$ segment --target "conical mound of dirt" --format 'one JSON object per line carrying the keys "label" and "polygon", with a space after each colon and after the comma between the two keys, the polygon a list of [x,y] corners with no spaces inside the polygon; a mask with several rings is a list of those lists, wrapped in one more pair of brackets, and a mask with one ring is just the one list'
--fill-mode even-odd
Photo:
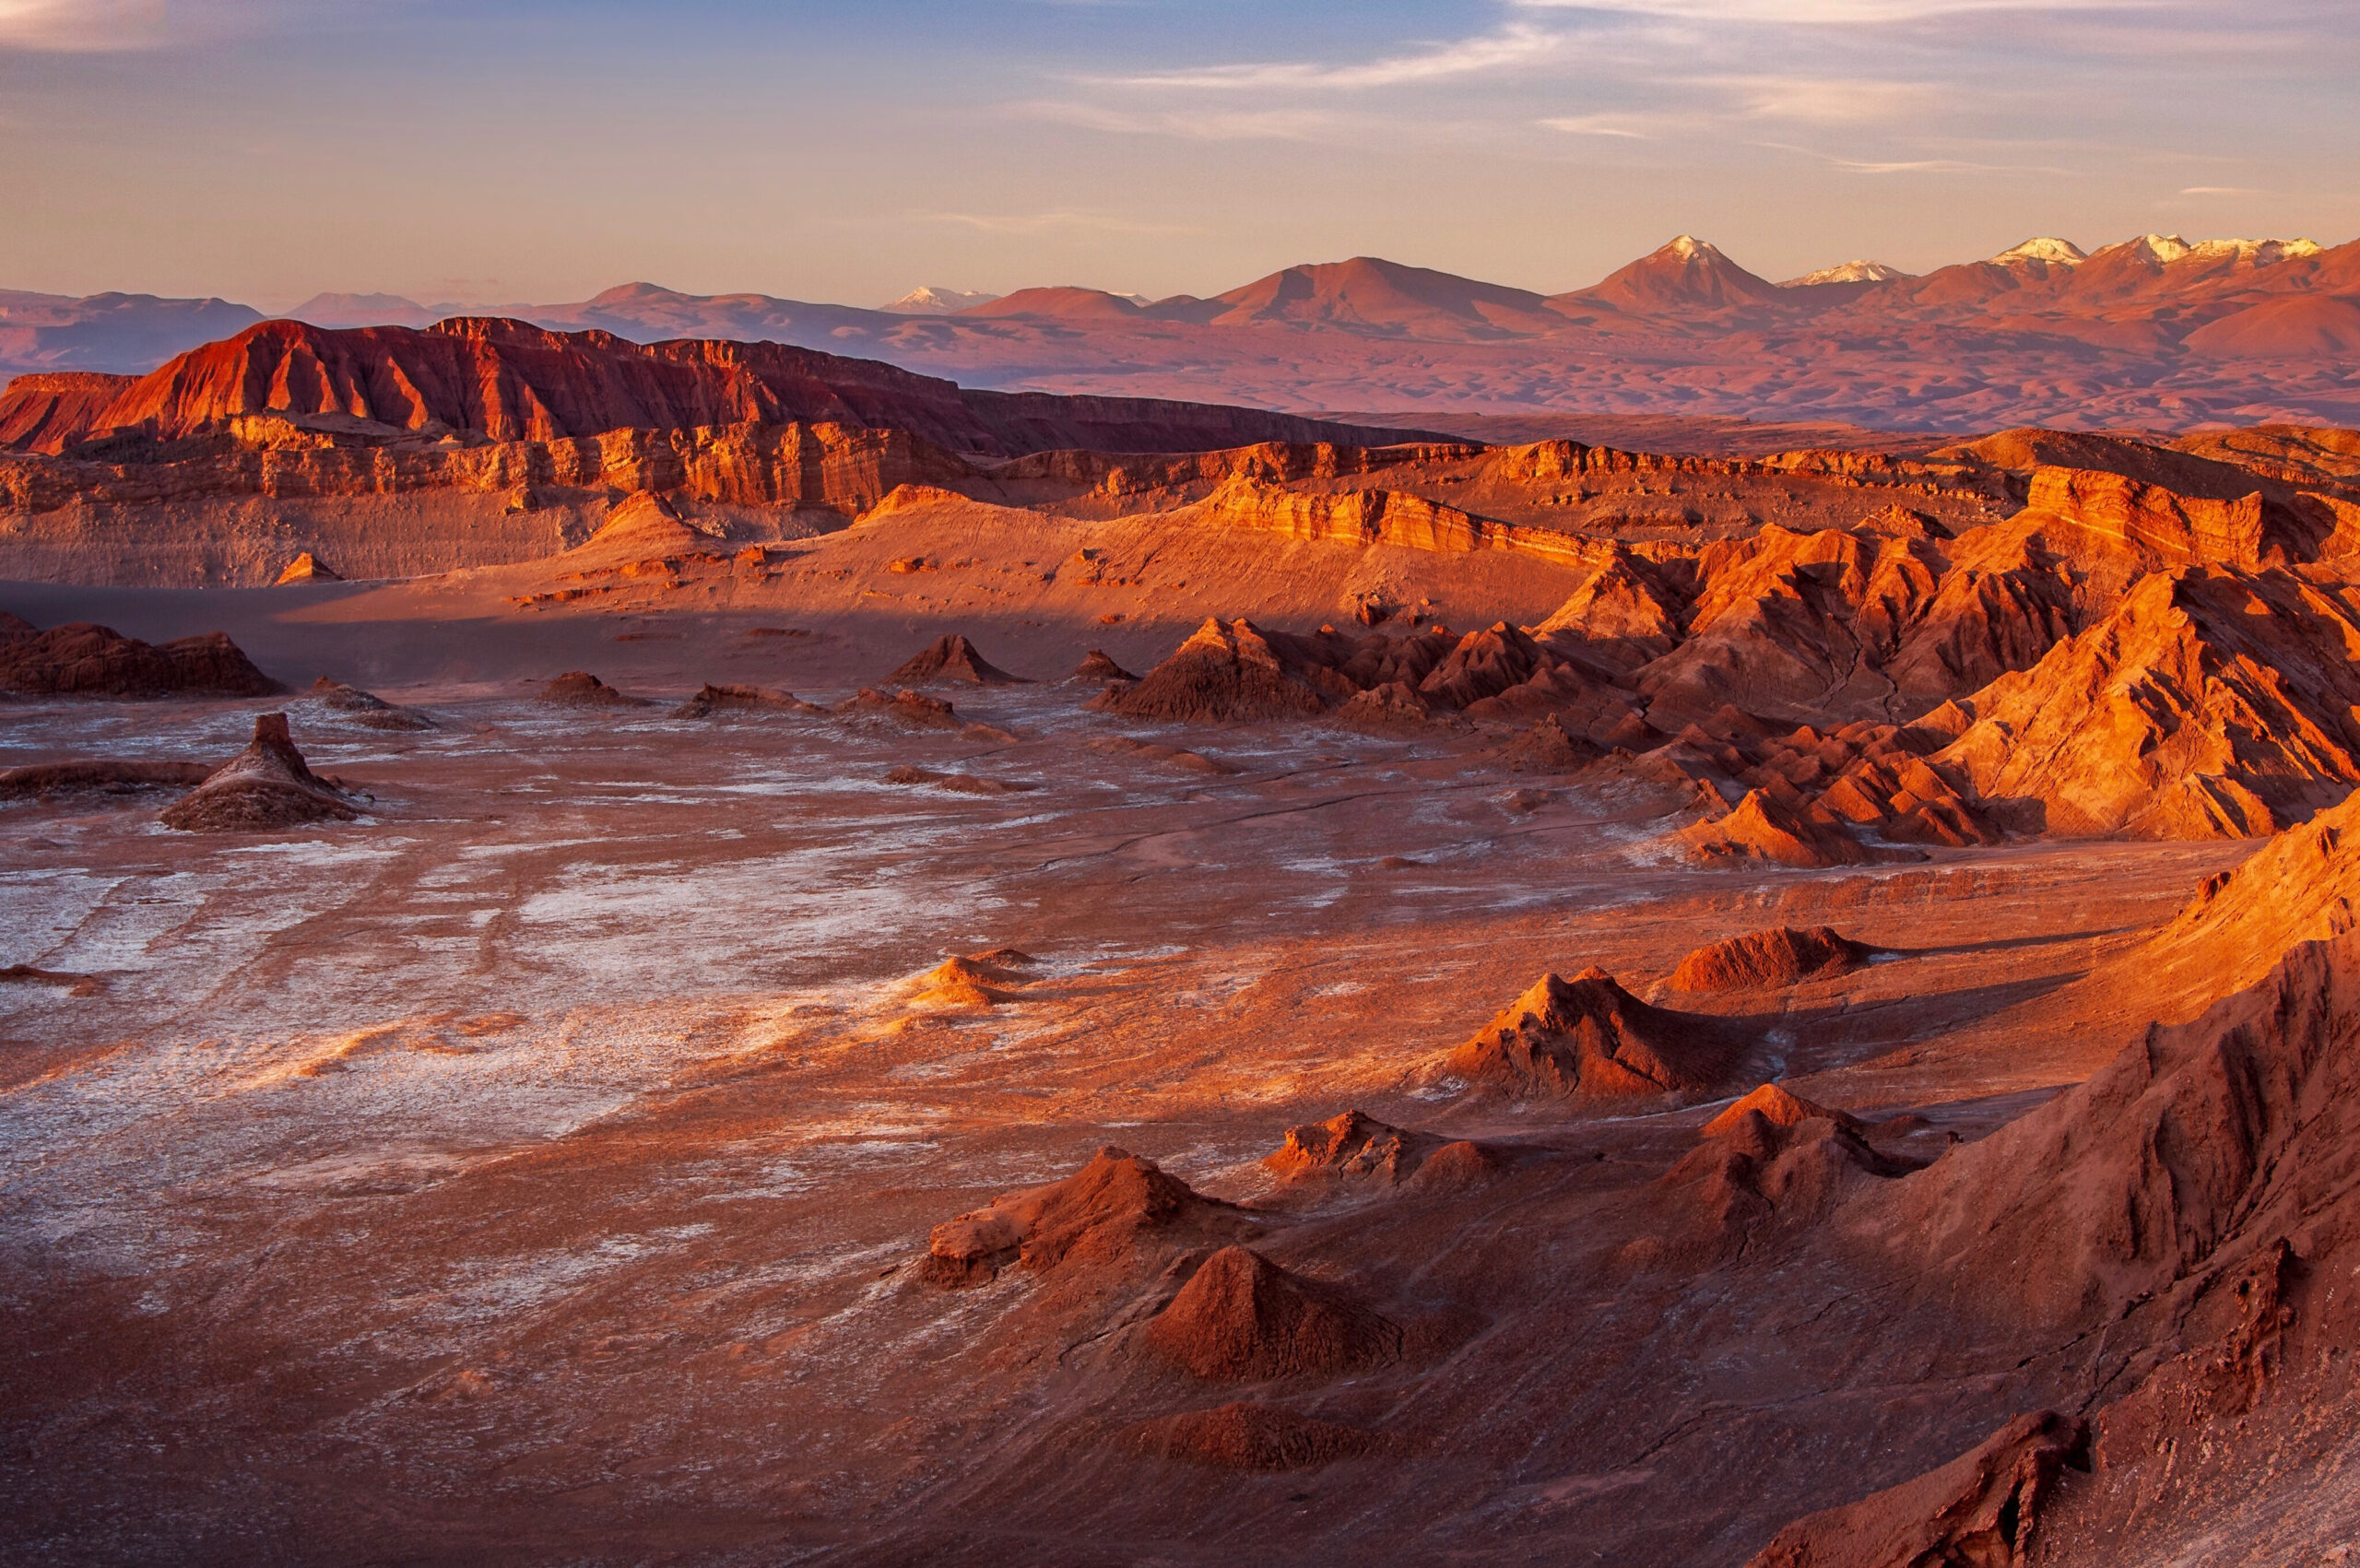
{"label": "conical mound of dirt", "polygon": [[1866,963],[1876,949],[1846,937],[1827,926],[1801,930],[1782,926],[1728,939],[1691,951],[1677,968],[1669,981],[1674,990],[1697,993],[1783,988],[1806,979],[1846,972]]}
{"label": "conical mound of dirt", "polygon": [[891,683],[911,687],[949,680],[982,686],[1004,686],[1029,683],[988,663],[964,634],[946,634],[899,666],[886,679]]}
{"label": "conical mound of dirt", "polygon": [[316,679],[307,694],[331,710],[365,727],[390,732],[423,732],[440,727],[431,717],[389,702],[365,690],[322,677]]}
{"label": "conical mound of dirt", "polygon": [[360,814],[356,805],[344,790],[314,774],[291,741],[286,713],[258,715],[253,740],[243,751],[214,772],[192,792],[161,813],[159,819],[167,827],[188,831],[231,831],[273,829],[326,820],[351,820]]}
{"label": "conical mound of dirt", "polygon": [[1747,1568],[1913,1568],[1917,1564],[2006,1565],[2024,1563],[2042,1509],[2066,1464],[2081,1464],[2088,1435],[2082,1422],[2045,1409],[2017,1418],[1970,1453],[1934,1471],[1851,1503],[1804,1517],[1781,1530],[1771,1545],[1750,1561]]}
{"label": "conical mound of dirt", "polygon": [[1289,1181],[1317,1177],[1351,1179],[1390,1185],[1408,1179],[1444,1141],[1434,1137],[1389,1126],[1355,1110],[1350,1110],[1327,1121],[1291,1127],[1281,1147],[1260,1161],[1265,1168]]}
{"label": "conical mound of dirt", "polygon": [[931,1232],[926,1276],[939,1285],[985,1283],[1010,1266],[1043,1274],[1071,1267],[1127,1268],[1150,1241],[1169,1246],[1225,1242],[1252,1232],[1253,1221],[1233,1206],[1204,1197],[1152,1163],[1112,1146],[1102,1149],[1080,1173],[1057,1182],[997,1199],[992,1205],[938,1225]]}
{"label": "conical mound of dirt", "polygon": [[1351,698],[1358,688],[1322,660],[1311,641],[1279,632],[1266,632],[1243,619],[1225,623],[1210,618],[1182,646],[1130,687],[1111,690],[1092,702],[1094,707],[1135,718],[1202,722],[1242,722],[1313,715]]}
{"label": "conical mound of dirt", "polygon": [[645,706],[644,701],[620,692],[588,672],[575,671],[563,674],[547,683],[537,695],[537,701],[546,705],[571,708],[619,708]]}
{"label": "conical mound of dirt", "polygon": [[1382,1434],[1304,1416],[1282,1408],[1250,1402],[1233,1402],[1212,1409],[1184,1412],[1141,1422],[1124,1431],[1120,1442],[1139,1454],[1225,1469],[1269,1472],[1308,1468],[1389,1451],[1395,1444]]}
{"label": "conical mound of dirt", "polygon": [[911,1000],[938,1007],[987,1007],[1020,999],[1020,989],[1027,978],[1021,972],[1030,962],[996,961],[990,955],[953,957],[921,977]]}
{"label": "conical mound of dirt", "polygon": [[1599,1097],[1703,1092],[1720,1086],[1744,1053],[1745,1038],[1718,1019],[1659,1009],[1636,999],[1602,970],[1588,969],[1569,982],[1549,973],[1446,1059],[1443,1070],[1474,1084],[1520,1096]]}
{"label": "conical mound of dirt", "polygon": [[298,555],[277,576],[275,585],[286,585],[317,582],[339,582],[343,580],[340,575],[317,560],[312,552],[306,551]]}
{"label": "conical mound of dirt", "polygon": [[93,623],[73,623],[36,631],[21,621],[16,629],[0,630],[0,690],[24,695],[121,698],[181,696],[255,697],[279,694],[287,689],[258,670],[225,633],[216,632],[152,645]]}
{"label": "conical mound of dirt", "polygon": [[1398,1327],[1345,1298],[1331,1287],[1296,1276],[1246,1247],[1232,1245],[1220,1250],[1203,1263],[1174,1300],[1148,1326],[1140,1340],[1150,1353],[1207,1381],[1229,1382],[1341,1375],[1398,1361],[1403,1338]]}
{"label": "conical mound of dirt", "polygon": [[1139,678],[1126,669],[1103,650],[1092,648],[1068,678],[1074,681],[1102,682],[1112,681],[1135,681]]}
{"label": "conical mound of dirt", "polygon": [[1776,1084],[1764,1084],[1726,1109],[1705,1125],[1700,1135],[1706,1138],[1727,1137],[1736,1131],[1749,1115],[1757,1115],[1775,1127],[1791,1127],[1811,1119],[1825,1119],[1858,1132],[1864,1125],[1847,1113],[1834,1110],[1796,1095]]}
{"label": "conical mound of dirt", "polygon": [[707,684],[671,713],[675,718],[710,718],[731,714],[791,713],[818,714],[825,710],[796,698],[791,692],[755,685],[735,684]]}
{"label": "conical mound of dirt", "polygon": [[1682,829],[1672,839],[1694,860],[1707,866],[1769,864],[1804,870],[1924,857],[1912,852],[1871,847],[1859,842],[1838,821],[1809,808],[1793,807],[1761,789],[1751,790],[1727,815]]}

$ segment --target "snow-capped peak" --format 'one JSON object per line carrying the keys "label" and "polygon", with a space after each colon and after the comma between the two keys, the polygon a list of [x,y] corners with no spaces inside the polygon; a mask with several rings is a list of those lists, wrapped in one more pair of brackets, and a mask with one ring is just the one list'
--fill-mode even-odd
{"label": "snow-capped peak", "polygon": [[1874,283],[1902,279],[1914,276],[1887,264],[1867,259],[1857,259],[1811,272],[1780,284],[1780,288],[1800,288],[1831,284]]}
{"label": "snow-capped peak", "polygon": [[1001,297],[993,293],[963,290],[935,286],[923,286],[879,308],[882,312],[920,315],[944,315],[993,301]]}
{"label": "snow-capped peak", "polygon": [[1990,259],[1994,263],[2004,265],[2013,263],[2036,261],[2072,266],[2087,259],[2087,254],[2071,242],[2056,237],[2036,237],[2000,253]]}

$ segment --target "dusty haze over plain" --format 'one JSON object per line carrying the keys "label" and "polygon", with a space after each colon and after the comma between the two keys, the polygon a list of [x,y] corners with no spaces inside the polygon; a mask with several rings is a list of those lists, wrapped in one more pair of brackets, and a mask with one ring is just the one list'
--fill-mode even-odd
{"label": "dusty haze over plain", "polygon": [[997,291],[1060,281],[1151,295],[1213,291],[1300,261],[1369,253],[1549,292],[1582,287],[1680,231],[1701,233],[1772,278],[1864,255],[1918,271],[2052,232],[2093,245],[2140,232],[2312,236],[2330,245],[2360,230],[2351,82],[2360,78],[2360,14],[2330,0],[2015,6],[1985,0],[1491,0],[1273,6],[1240,0],[881,0],[875,4],[556,4],[513,0],[227,0],[175,6],[132,0],[0,0],[0,277],[17,289],[218,295],[282,310],[325,288],[476,303],[579,298],[624,279],[871,305],[925,283]]}

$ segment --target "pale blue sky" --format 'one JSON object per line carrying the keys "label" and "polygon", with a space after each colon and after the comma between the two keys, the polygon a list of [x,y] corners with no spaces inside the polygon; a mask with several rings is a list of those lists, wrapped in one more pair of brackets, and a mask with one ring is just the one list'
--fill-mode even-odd
{"label": "pale blue sky", "polygon": [[2028,7],[1977,0],[1450,0],[1437,4],[1172,0],[874,0],[867,4],[481,0],[0,0],[0,288],[217,293],[277,308],[320,289],[396,291],[422,299],[562,301],[627,279],[872,304],[922,282],[997,290],[1061,281],[1150,294],[1218,291],[1289,263],[1373,253],[1548,291],[1577,287],[1684,230],[1774,278],[1859,255],[1919,270],[2053,231],[2090,245],[2147,230],[2349,240],[2360,230],[2360,6],[2344,0],[2112,0]]}

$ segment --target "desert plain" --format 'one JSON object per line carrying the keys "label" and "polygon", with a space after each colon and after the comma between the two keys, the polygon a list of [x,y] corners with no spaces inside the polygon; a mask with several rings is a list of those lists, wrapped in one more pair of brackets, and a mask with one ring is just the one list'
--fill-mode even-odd
{"label": "desert plain", "polygon": [[2360,435],[2329,427],[1830,437],[1789,451],[1665,419],[1658,452],[1561,438],[1513,443],[1218,406],[983,393],[778,344],[630,342],[484,320],[346,332],[270,322],[136,378],[21,376],[0,398],[0,1292],[6,1555],[18,1562],[1215,1564],[1333,1553],[1365,1562],[1858,1566],[2341,1562],[2360,1540],[2351,1359],[2360,1253],[2360,843],[2345,832],[2360,772]]}

